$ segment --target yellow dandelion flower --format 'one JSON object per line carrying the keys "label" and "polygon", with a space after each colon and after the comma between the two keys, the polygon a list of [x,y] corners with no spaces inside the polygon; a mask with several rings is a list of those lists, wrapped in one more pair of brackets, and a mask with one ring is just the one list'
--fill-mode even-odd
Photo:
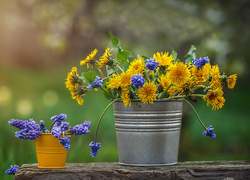
{"label": "yellow dandelion flower", "polygon": [[234,74],[234,75],[229,76],[226,82],[227,83],[227,87],[230,89],[233,89],[236,83],[237,75],[238,74]]}
{"label": "yellow dandelion flower", "polygon": [[126,71],[126,72],[121,73],[120,77],[121,75],[121,84],[123,87],[131,85],[131,80],[132,74],[131,73]]}
{"label": "yellow dandelion flower", "polygon": [[65,84],[66,84],[66,88],[68,89],[72,87],[76,88],[78,85],[77,80],[78,78],[77,69],[76,67],[72,67],[71,71],[68,73],[67,78]]}
{"label": "yellow dandelion flower", "polygon": [[166,90],[169,86],[171,83],[167,77],[166,75],[161,75],[158,80],[158,81],[163,88],[163,90]]}
{"label": "yellow dandelion flower", "polygon": [[128,88],[124,87],[123,89],[122,87],[122,92],[121,97],[125,107],[130,106],[131,106],[130,92]]}
{"label": "yellow dandelion flower", "polygon": [[84,100],[83,100],[81,96],[86,95],[84,94],[88,91],[82,89],[76,90],[78,89],[72,87],[68,90],[70,90],[72,97],[72,99],[78,100],[77,101],[79,105],[83,105]]}
{"label": "yellow dandelion flower", "polygon": [[197,84],[204,84],[204,82],[207,78],[208,76],[209,78],[211,68],[211,64],[209,63],[207,63],[203,66],[201,67],[203,68],[197,69],[197,66],[193,66],[191,69],[192,74],[194,77],[194,82]]}
{"label": "yellow dandelion flower", "polygon": [[214,88],[212,89],[222,88],[222,86],[220,76],[220,71],[218,65],[214,65],[216,66],[212,66],[210,73],[210,74],[212,77],[212,79],[210,83],[210,86]]}
{"label": "yellow dandelion flower", "polygon": [[113,75],[109,81],[109,85],[108,83],[107,88],[116,89],[114,88],[119,89],[117,88],[121,87],[121,76],[119,75]]}
{"label": "yellow dandelion flower", "polygon": [[160,66],[166,66],[171,65],[174,59],[173,55],[171,54],[169,57],[168,54],[170,53],[166,52],[168,53],[164,52],[165,53],[161,52],[162,53],[157,52],[157,53],[153,55],[153,58],[155,58],[155,62],[158,62]]}
{"label": "yellow dandelion flower", "polygon": [[139,88],[138,91],[139,95],[138,93],[139,100],[140,98],[143,103],[148,103],[148,102],[152,104],[153,104],[153,101],[156,100],[156,96],[157,88],[155,84],[153,83],[155,82],[148,82],[150,83],[146,83],[142,86],[144,87]]}
{"label": "yellow dandelion flower", "polygon": [[223,96],[223,91],[219,88],[215,90],[209,90],[207,94],[202,98],[207,101],[207,106],[208,106],[212,105],[212,110],[214,110],[222,108],[222,107],[224,104],[225,100]]}
{"label": "yellow dandelion flower", "polygon": [[126,71],[132,74],[132,75],[139,74],[143,74],[145,68],[144,59],[141,57],[140,57],[136,59],[130,64],[128,70]]}
{"label": "yellow dandelion flower", "polygon": [[182,62],[178,62],[174,64],[169,67],[169,71],[167,72],[167,76],[170,82],[174,85],[179,86],[177,87],[181,87],[186,83],[187,83],[190,78],[191,74],[187,67],[187,65],[186,65]]}
{"label": "yellow dandelion flower", "polygon": [[94,60],[95,56],[98,51],[97,49],[96,49],[92,51],[84,60],[80,61],[80,66],[87,64],[87,67],[89,67],[89,64],[88,63],[94,64]]}
{"label": "yellow dandelion flower", "polygon": [[101,68],[105,66],[108,62],[109,61],[109,57],[113,55],[109,53],[111,53],[110,47],[109,49],[108,47],[105,51],[105,52],[100,58],[98,63],[98,67]]}
{"label": "yellow dandelion flower", "polygon": [[[164,91],[170,86],[168,85],[171,85],[171,83],[167,77],[166,75],[161,75],[158,80],[159,84],[162,86]],[[182,88],[179,88],[175,86],[172,86],[167,90],[167,92],[171,97],[174,93],[175,94],[176,91],[179,92],[183,91],[182,90]]]}

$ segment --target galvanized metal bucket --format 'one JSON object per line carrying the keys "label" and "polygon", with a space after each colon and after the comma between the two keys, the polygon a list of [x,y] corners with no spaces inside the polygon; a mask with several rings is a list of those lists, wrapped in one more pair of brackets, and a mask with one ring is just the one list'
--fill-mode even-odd
{"label": "galvanized metal bucket", "polygon": [[183,100],[175,100],[158,100],[151,104],[144,104],[138,100],[132,100],[131,106],[125,107],[122,101],[118,101],[113,104],[114,112],[116,132],[119,160],[120,165],[139,166],[159,166],[172,165],[177,163],[178,157],[179,142],[182,114],[182,108]]}

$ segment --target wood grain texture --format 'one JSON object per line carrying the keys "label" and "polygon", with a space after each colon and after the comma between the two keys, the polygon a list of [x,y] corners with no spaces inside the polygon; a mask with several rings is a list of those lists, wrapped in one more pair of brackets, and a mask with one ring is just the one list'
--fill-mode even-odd
{"label": "wood grain texture", "polygon": [[136,167],[122,166],[115,162],[109,163],[67,163],[65,169],[38,169],[36,164],[24,164],[18,171],[15,176],[15,180],[74,180],[85,180],[113,179],[150,180],[155,180],[153,179],[162,180],[170,179],[173,180],[201,180],[241,180],[245,180],[250,179],[250,161],[207,161],[205,162],[181,162],[175,165],[170,166],[156,167]]}

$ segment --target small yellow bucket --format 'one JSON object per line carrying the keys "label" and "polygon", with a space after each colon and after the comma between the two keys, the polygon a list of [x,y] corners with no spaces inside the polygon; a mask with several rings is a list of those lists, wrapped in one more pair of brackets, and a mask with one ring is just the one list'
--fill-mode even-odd
{"label": "small yellow bucket", "polygon": [[41,137],[40,135],[35,141],[36,152],[37,156],[38,164],[38,168],[49,169],[54,169],[65,168],[66,161],[67,155],[67,149],[66,151],[62,144],[60,144],[58,138],[56,138],[49,133],[41,133]]}

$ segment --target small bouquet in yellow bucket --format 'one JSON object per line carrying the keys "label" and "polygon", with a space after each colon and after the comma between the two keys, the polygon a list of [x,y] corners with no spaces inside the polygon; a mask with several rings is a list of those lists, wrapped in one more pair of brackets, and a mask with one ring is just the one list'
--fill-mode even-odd
{"label": "small bouquet in yellow bucket", "polygon": [[44,123],[44,120],[40,120],[39,124],[35,121],[33,119],[25,120],[11,119],[9,122],[10,125],[19,129],[20,130],[15,132],[15,137],[26,140],[30,139],[31,140],[35,140],[42,135],[40,134],[42,133],[49,133],[56,138],[58,138],[59,141],[65,149],[65,150],[69,150],[70,148],[70,135],[81,135],[90,133],[89,129],[91,126],[91,122],[89,121],[85,121],[84,123],[76,125],[77,126],[71,127],[67,121],[66,123],[67,115],[65,114],[59,114],[61,115],[56,115],[50,118],[53,120],[50,130],[47,129]]}
{"label": "small bouquet in yellow bucket", "polygon": [[[30,139],[35,141],[36,151],[38,163],[38,168],[45,168],[49,169],[56,168],[65,168],[67,152],[71,147],[70,144],[70,139],[71,135],[81,135],[90,133],[89,129],[91,126],[91,121],[86,121],[73,127],[69,126],[69,122],[66,122],[67,116],[66,114],[61,114],[50,117],[53,122],[50,128],[51,129],[47,129],[43,120],[40,120],[39,124],[35,121],[33,119],[25,120],[11,119],[9,122],[10,125],[19,129],[20,130],[15,132],[15,137],[26,140]],[[19,166],[15,165],[10,167],[6,172],[6,174],[13,174],[17,171]]]}
{"label": "small bouquet in yellow bucket", "polygon": [[[84,101],[83,96],[93,89],[101,89],[106,97],[113,99],[104,111],[100,118],[96,130],[95,140],[89,144],[92,149],[91,155],[96,157],[97,151],[100,147],[100,143],[96,142],[97,131],[101,120],[108,107],[117,100],[122,100],[125,107],[131,106],[131,99],[137,99],[145,103],[149,103],[153,104],[156,99],[181,99],[187,102],[192,108],[201,124],[205,130],[203,134],[212,138],[216,137],[211,126],[207,127],[203,124],[194,108],[190,102],[197,102],[201,98],[207,102],[207,106],[212,106],[213,110],[221,109],[226,101],[223,95],[223,82],[228,89],[233,89],[236,83],[237,75],[235,74],[228,76],[224,73],[221,73],[218,65],[212,65],[208,57],[196,58],[196,47],[192,45],[183,62],[177,56],[177,52],[172,48],[172,52],[157,52],[150,57],[144,56],[139,56],[135,58],[129,51],[121,48],[119,39],[110,32],[110,38],[113,44],[112,49],[108,47],[102,55],[97,59],[98,49],[93,50],[84,60],[80,61],[80,66],[87,66],[88,72],[84,72],[79,75],[77,67],[73,67],[68,74],[66,81],[66,88],[71,92],[72,98],[76,100],[82,106]],[[113,56],[113,52],[116,52],[116,57]],[[106,72],[104,73],[105,68]]]}

